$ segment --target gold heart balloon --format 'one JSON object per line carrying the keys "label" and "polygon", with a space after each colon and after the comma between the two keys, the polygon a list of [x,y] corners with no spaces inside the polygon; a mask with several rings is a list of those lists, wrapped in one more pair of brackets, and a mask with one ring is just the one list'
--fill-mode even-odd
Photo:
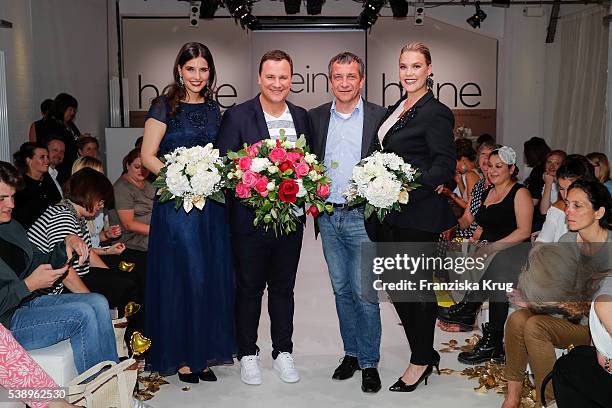
{"label": "gold heart balloon", "polygon": [[132,301],[127,304],[126,305],[124,309],[124,317],[129,317],[135,314],[141,309],[141,305],[135,302]]}
{"label": "gold heart balloon", "polygon": [[147,351],[151,346],[151,340],[144,336],[138,331],[134,331],[130,339],[130,346],[134,355],[139,355]]}
{"label": "gold heart balloon", "polygon": [[132,272],[135,266],[135,263],[131,262],[127,262],[122,260],[122,261],[119,262],[118,268],[123,272]]}

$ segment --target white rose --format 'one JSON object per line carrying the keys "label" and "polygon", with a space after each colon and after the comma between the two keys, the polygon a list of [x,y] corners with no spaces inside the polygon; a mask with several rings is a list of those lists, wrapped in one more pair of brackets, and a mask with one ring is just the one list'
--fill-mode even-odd
{"label": "white rose", "polygon": [[274,190],[276,186],[275,187],[275,183],[276,182],[272,181],[268,183],[266,187],[268,191],[272,191]]}
{"label": "white rose", "polygon": [[315,154],[309,153],[305,155],[304,160],[304,161],[310,165],[311,165],[316,162],[317,158]]}
{"label": "white rose", "polygon": [[272,139],[266,139],[265,142],[267,147],[270,148],[275,148],[276,146],[276,141]]}
{"label": "white rose", "polygon": [[306,196],[307,194],[307,190],[304,188],[302,179],[297,179],[296,181],[298,185],[299,189],[296,195],[296,197],[300,198]]}
{"label": "white rose", "polygon": [[320,175],[317,171],[313,170],[311,170],[308,174],[308,176],[311,180],[316,181],[323,177]]}
{"label": "white rose", "polygon": [[277,166],[272,165],[267,168],[267,170],[270,174],[274,174],[278,172],[279,170]]}
{"label": "white rose", "polygon": [[243,175],[243,171],[241,169],[237,169],[235,172],[235,174],[236,178],[241,179]]}
{"label": "white rose", "polygon": [[267,158],[261,158],[257,157],[252,159],[251,170],[255,172],[259,173],[266,169],[271,165],[271,161]]}

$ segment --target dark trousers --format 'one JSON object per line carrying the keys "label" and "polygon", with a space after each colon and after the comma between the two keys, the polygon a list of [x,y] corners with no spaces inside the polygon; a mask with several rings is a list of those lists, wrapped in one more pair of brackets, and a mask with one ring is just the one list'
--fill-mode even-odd
{"label": "dark trousers", "polygon": [[268,311],[271,323],[272,355],[275,359],[280,352],[292,352],[293,346],[292,340],[294,307],[294,287],[302,243],[303,231],[302,227],[298,225],[298,231],[288,236],[281,235],[277,238],[272,234],[236,235],[232,236],[233,249],[236,266],[236,337],[239,359],[246,355],[256,355],[259,350],[256,344],[264,290],[268,287]]}
{"label": "dark trousers", "polygon": [[[433,347],[435,326],[438,305],[433,291],[423,291],[419,293],[423,301],[406,301],[406,299],[399,299],[390,291],[391,299],[401,321],[412,352],[410,362],[416,365],[426,365],[431,364],[436,353]],[[440,234],[407,228],[399,228],[390,226],[385,238],[398,243],[404,242],[411,243],[410,249],[416,253],[408,255],[417,257],[422,253],[426,256],[434,256],[435,244],[438,240]],[[412,280],[417,281],[423,279],[432,282],[431,270],[416,271]],[[418,243],[422,243],[422,250],[418,250]]]}
{"label": "dark trousers", "polygon": [[612,406],[612,374],[607,373],[598,363],[595,348],[591,346],[576,346],[571,352],[557,360],[553,369],[553,385],[557,406],[561,408],[603,408]]}
{"label": "dark trousers", "polygon": [[[499,251],[492,260],[479,282],[481,288],[484,280],[489,280],[495,283],[513,283],[515,288],[518,281],[519,276],[527,259],[531,245],[525,243],[521,243]],[[508,316],[509,305],[506,292],[501,290],[489,291],[480,291],[470,295],[469,301],[478,301],[483,302],[489,299],[489,325],[492,330],[503,333],[506,320]]]}

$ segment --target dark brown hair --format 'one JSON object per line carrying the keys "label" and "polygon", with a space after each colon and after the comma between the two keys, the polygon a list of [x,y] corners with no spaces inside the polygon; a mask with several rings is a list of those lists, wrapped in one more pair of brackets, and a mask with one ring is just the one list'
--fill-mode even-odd
{"label": "dark brown hair", "polygon": [[137,148],[133,149],[124,157],[122,162],[123,166],[123,170],[122,174],[128,173],[127,172],[127,167],[133,163],[136,159],[140,157],[140,148]]}
{"label": "dark brown hair", "polygon": [[266,61],[270,60],[279,61],[285,60],[289,63],[290,67],[291,74],[293,74],[293,63],[291,57],[285,52],[281,50],[273,50],[265,53],[262,57],[260,62],[259,67],[258,73],[261,74],[263,65]]}
{"label": "dark brown hair", "polygon": [[90,136],[81,136],[77,142],[77,149],[82,150],[85,146],[86,145],[90,143],[94,143],[99,150],[99,144],[98,140],[94,137]]}
{"label": "dark brown hair", "polygon": [[13,188],[17,190],[22,184],[22,179],[20,175],[18,170],[12,165],[8,162],[0,161],[0,182],[4,183]]}
{"label": "dark brown hair", "polygon": [[[186,96],[186,91],[184,87],[180,85],[180,76],[179,67],[181,67],[189,61],[196,58],[201,57],[206,60],[209,70],[209,77],[207,83],[200,92],[200,96],[204,97],[205,101],[211,100],[213,96],[216,80],[216,72],[212,55],[210,51],[205,45],[198,42],[189,42],[182,46],[177,55],[173,68],[173,77],[174,81],[163,89],[162,94],[165,98],[170,110],[169,116],[175,116],[179,105],[179,101],[184,100]],[[153,100],[152,104],[163,103],[159,96]]]}
{"label": "dark brown hair", "polygon": [[114,200],[114,196],[113,187],[110,181],[101,173],[91,168],[86,167],[78,171],[71,176],[66,183],[65,188],[65,197],[74,203],[83,207],[89,211],[92,211],[96,203],[101,200],[105,200],[105,206],[111,206]]}

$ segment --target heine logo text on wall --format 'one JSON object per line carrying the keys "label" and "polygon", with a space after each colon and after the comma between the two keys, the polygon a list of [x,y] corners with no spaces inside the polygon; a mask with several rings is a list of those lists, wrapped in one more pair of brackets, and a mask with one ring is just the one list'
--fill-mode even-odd
{"label": "heine logo text on wall", "polygon": [[[236,98],[238,97],[238,93],[235,87],[231,84],[218,84],[215,93],[214,98],[221,108],[226,109],[236,105]],[[138,73],[138,105],[139,109],[148,109],[148,104],[151,100],[160,95],[160,89],[158,86],[151,84],[142,84],[142,75]],[[149,87],[153,92],[148,92],[144,99],[147,105],[143,107],[143,91]],[[234,98],[228,101],[227,98]],[[148,94],[152,93],[152,95]]]}

